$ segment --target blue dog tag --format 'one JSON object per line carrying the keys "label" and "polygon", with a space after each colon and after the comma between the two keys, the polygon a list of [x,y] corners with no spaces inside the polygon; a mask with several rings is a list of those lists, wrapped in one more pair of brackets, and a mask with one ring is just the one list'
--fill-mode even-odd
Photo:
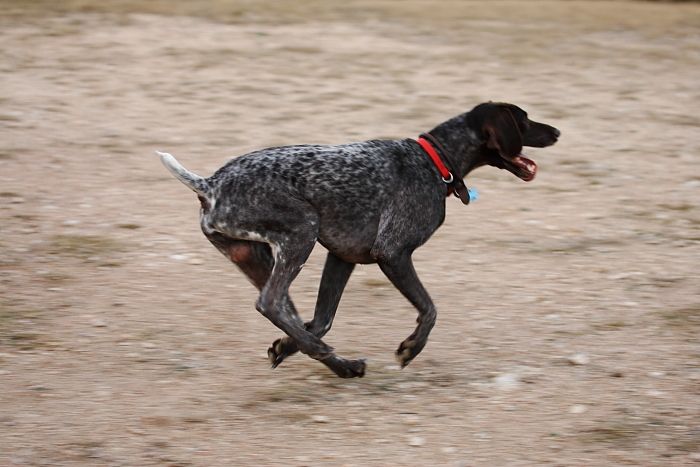
{"label": "blue dog tag", "polygon": [[475,201],[479,199],[479,195],[478,191],[474,188],[468,188],[469,199],[471,203],[472,202]]}

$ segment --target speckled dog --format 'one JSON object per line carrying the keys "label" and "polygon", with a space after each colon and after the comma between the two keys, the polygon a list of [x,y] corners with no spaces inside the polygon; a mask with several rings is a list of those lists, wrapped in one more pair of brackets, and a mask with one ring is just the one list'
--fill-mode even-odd
{"label": "speckled dog", "polygon": [[[175,176],[197,194],[201,205],[201,229],[213,245],[241,269],[261,292],[255,308],[288,335],[273,342],[267,353],[274,368],[298,350],[323,363],[341,377],[362,377],[365,371],[365,360],[350,360],[340,357],[321,339],[330,329],[342,292],[356,264],[376,263],[394,285],[418,310],[417,328],[399,347],[395,354],[403,367],[422,351],[436,319],[435,306],[417,276],[412,263],[412,252],[426,242],[445,219],[445,198],[452,193],[469,203],[462,179],[471,171],[485,165],[506,169],[525,181],[534,179],[537,164],[521,155],[522,146],[543,147],[555,144],[560,134],[556,128],[529,120],[523,110],[511,104],[484,103],[437,126],[418,140],[378,140],[333,146],[303,145],[264,149],[233,159],[207,179],[186,170],[168,153],[159,153],[164,164]],[[287,291],[310,254],[317,240],[328,250],[313,319],[306,323],[301,320]]]}

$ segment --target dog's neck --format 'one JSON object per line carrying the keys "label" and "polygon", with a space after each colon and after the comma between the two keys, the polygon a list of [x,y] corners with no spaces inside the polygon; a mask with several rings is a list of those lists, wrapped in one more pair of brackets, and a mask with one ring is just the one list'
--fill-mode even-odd
{"label": "dog's neck", "polygon": [[450,154],[450,159],[458,167],[450,167],[459,178],[464,178],[467,174],[480,165],[479,156],[479,148],[484,142],[468,125],[467,114],[462,114],[439,125],[430,131],[430,134],[435,137]]}

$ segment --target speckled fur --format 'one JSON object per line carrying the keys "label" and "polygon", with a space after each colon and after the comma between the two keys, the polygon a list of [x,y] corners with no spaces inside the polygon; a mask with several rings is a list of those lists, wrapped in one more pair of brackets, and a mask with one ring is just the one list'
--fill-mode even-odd
{"label": "speckled fur", "polygon": [[[411,259],[412,252],[427,241],[444,220],[447,189],[438,171],[419,145],[412,139],[378,140],[332,146],[300,145],[264,149],[232,159],[209,178],[202,178],[184,169],[171,155],[161,154],[165,164],[175,175],[198,194],[202,203],[201,228],[209,240],[241,269],[261,292],[256,308],[289,336],[274,342],[267,352],[274,367],[298,350],[322,362],[341,377],[363,376],[365,368],[364,360],[346,360],[337,355],[320,339],[330,328],[342,291],[356,263],[377,263],[390,280],[419,311],[418,324],[414,333],[398,347],[397,356],[402,366],[408,364],[424,347],[436,316],[435,306],[416,275]],[[521,138],[515,145],[547,146],[555,143],[560,132],[552,127],[528,120],[524,111],[512,105],[487,103],[437,126],[431,132],[452,155],[454,175],[462,178],[472,170],[483,165],[494,165],[504,169],[502,149],[486,129],[496,125],[496,116],[512,123],[513,129],[506,128],[507,138]],[[329,251],[313,320],[307,323],[300,321],[287,290],[309,255],[317,240]]]}

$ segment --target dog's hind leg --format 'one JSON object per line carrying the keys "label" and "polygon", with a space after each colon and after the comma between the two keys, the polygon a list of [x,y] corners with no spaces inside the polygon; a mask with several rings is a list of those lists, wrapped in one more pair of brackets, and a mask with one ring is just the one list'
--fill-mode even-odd
{"label": "dog's hind leg", "polygon": [[[305,324],[305,329],[321,339],[330,329],[342,294],[355,265],[354,263],[349,263],[329,252],[325,264],[321,280],[313,319]],[[274,368],[278,366],[283,360],[297,352],[299,348],[294,340],[288,337],[284,337],[276,340],[268,350],[268,356]]]}
{"label": "dog's hind leg", "polygon": [[436,309],[429,295],[421,283],[414,269],[410,251],[403,251],[393,256],[380,259],[378,263],[381,269],[393,284],[413,305],[418,311],[419,315],[417,321],[418,325],[413,333],[399,345],[395,355],[403,368],[419,354],[426,344],[430,332],[434,325],[436,318]]}
{"label": "dog's hind leg", "polygon": [[[219,250],[239,268],[256,288],[261,291],[267,282],[274,266],[274,261],[270,245],[266,243],[254,241],[234,239],[225,236],[217,232],[209,232],[205,234],[212,244]],[[288,294],[283,299],[285,302],[285,308],[300,321],[295,306]]]}
{"label": "dog's hind leg", "polygon": [[295,341],[300,351],[325,364],[340,377],[360,377],[364,375],[365,365],[364,360],[346,360],[334,354],[332,348],[306,329],[298,316],[290,312],[286,297],[291,283],[295,279],[312,250],[316,240],[315,236],[306,235],[303,230],[296,230],[293,237],[288,236],[282,240],[272,244],[275,255],[275,263],[269,278],[262,290],[256,306],[257,310]]}

